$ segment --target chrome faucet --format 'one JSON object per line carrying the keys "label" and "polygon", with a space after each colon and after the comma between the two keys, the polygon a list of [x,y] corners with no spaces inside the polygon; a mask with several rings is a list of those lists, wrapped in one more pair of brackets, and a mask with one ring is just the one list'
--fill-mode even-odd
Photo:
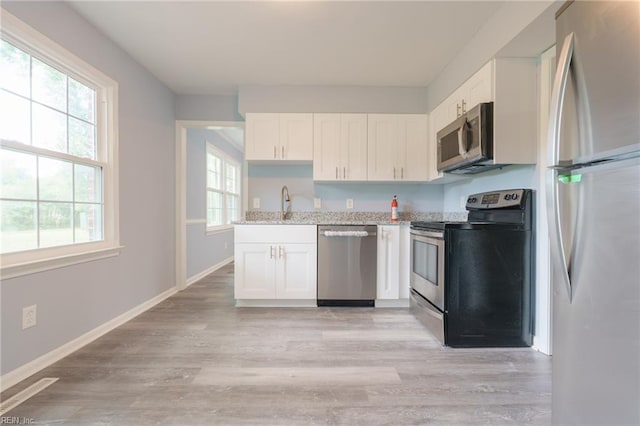
{"label": "chrome faucet", "polygon": [[[288,189],[286,185],[284,185],[281,190],[281,220],[286,220],[286,216],[289,211],[290,211],[291,203],[290,197]],[[284,204],[286,202],[288,203],[287,208],[285,211]]]}

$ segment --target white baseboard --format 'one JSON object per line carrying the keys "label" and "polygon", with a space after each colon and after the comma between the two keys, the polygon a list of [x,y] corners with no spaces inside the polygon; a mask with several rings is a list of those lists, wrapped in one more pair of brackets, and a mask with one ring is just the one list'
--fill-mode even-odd
{"label": "white baseboard", "polygon": [[0,377],[0,392],[3,392],[18,383],[76,351],[112,330],[125,323],[176,293],[175,286],[158,295],[86,333],[39,357],[7,373]]}
{"label": "white baseboard", "polygon": [[375,299],[375,308],[409,308],[409,299]]}
{"label": "white baseboard", "polygon": [[235,306],[238,307],[313,307],[317,308],[317,303],[316,299],[236,299]]}
{"label": "white baseboard", "polygon": [[225,259],[217,264],[191,277],[187,278],[186,283],[187,287],[219,269],[224,266],[228,264],[234,260],[233,256]]}

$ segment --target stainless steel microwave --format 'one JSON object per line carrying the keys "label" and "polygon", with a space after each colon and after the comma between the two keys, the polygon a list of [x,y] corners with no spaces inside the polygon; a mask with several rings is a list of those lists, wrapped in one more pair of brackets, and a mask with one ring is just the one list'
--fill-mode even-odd
{"label": "stainless steel microwave", "polygon": [[493,164],[493,102],[479,104],[469,110],[450,124],[437,132],[437,171],[452,173],[467,174],[477,173],[501,166]]}

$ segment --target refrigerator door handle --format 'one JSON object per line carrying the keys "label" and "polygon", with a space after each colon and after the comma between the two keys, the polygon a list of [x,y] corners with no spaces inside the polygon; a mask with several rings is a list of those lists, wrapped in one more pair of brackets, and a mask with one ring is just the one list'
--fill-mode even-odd
{"label": "refrigerator door handle", "polygon": [[550,243],[558,256],[559,269],[561,270],[561,278],[568,293],[569,303],[572,299],[572,287],[569,275],[562,234],[558,188],[558,177],[561,172],[556,168],[559,164],[561,115],[574,44],[574,33],[570,33],[565,38],[558,61],[558,66],[554,81],[551,98],[548,137],[548,164],[551,169],[547,173],[546,191],[547,199],[547,212],[549,220],[550,236]]}
{"label": "refrigerator door handle", "polygon": [[561,117],[570,67],[574,44],[574,33],[569,33],[565,39],[558,60],[558,64],[551,95],[548,134],[548,160],[547,164],[550,166],[558,166],[560,158],[560,139]]}

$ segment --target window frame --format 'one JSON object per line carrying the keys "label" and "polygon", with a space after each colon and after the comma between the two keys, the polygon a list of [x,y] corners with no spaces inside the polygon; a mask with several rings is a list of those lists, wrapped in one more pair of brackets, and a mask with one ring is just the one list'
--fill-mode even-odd
{"label": "window frame", "polygon": [[[207,235],[234,228],[232,223],[226,224],[228,212],[227,205],[227,199],[228,193],[238,197],[238,215],[241,211],[242,193],[241,170],[241,163],[211,142],[207,141],[205,155],[205,225]],[[209,199],[208,195],[210,188],[208,185],[208,157],[209,153],[221,159],[221,182],[222,190],[213,189],[222,194],[222,202],[223,206],[222,213],[222,220],[223,224],[219,225],[209,226],[208,221]],[[226,163],[232,164],[236,169],[236,181],[238,192],[234,193],[226,190]],[[240,219],[236,217],[232,222]]]}
{"label": "window frame", "polygon": [[[41,61],[63,72],[70,77],[96,90],[96,160],[103,168],[102,180],[103,202],[103,239],[99,241],[75,243],[59,246],[33,249],[0,255],[0,278],[5,279],[118,255],[123,247],[120,245],[119,224],[118,140],[118,86],[117,82],[19,19],[2,9],[2,25],[0,32],[3,39]],[[7,141],[1,141],[2,146],[13,149],[22,147],[22,151],[50,157],[50,151],[29,145],[18,144]],[[60,153],[55,157],[62,158],[66,154]]]}

